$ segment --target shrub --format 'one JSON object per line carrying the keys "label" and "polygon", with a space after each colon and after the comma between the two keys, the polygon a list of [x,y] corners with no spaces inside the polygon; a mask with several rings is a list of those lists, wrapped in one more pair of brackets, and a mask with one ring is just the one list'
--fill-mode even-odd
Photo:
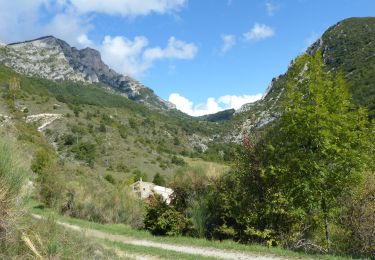
{"label": "shrub", "polygon": [[76,141],[77,137],[76,139],[72,134],[65,134],[63,137],[64,146],[65,145],[73,145]]}
{"label": "shrub", "polygon": [[152,182],[157,185],[161,186],[165,186],[166,182],[164,178],[160,173],[156,173],[154,177]]}
{"label": "shrub", "polygon": [[96,146],[93,144],[87,142],[83,142],[83,143],[78,144],[73,147],[72,152],[74,152],[76,156],[76,159],[84,161],[91,165],[93,164],[96,156]]}
{"label": "shrub", "polygon": [[178,165],[184,165],[187,163],[184,161],[185,160],[174,155],[171,160],[171,163]]}
{"label": "shrub", "polygon": [[120,125],[118,129],[119,131],[120,136],[124,139],[126,139],[128,134],[128,130],[126,126],[122,125]]}
{"label": "shrub", "polygon": [[106,177],[104,177],[106,181],[107,181],[112,184],[115,184],[116,182],[116,181],[113,176],[114,175],[108,174],[106,175],[104,176]]}
{"label": "shrub", "polygon": [[50,164],[42,169],[39,173],[37,180],[39,184],[39,194],[41,201],[49,207],[53,207],[59,205],[59,203],[62,198],[63,191],[65,187],[64,186],[64,182],[61,177],[65,173],[59,166],[54,163],[50,163]]}
{"label": "shrub", "polygon": [[99,132],[105,133],[107,131],[106,127],[104,123],[100,123],[99,129],[98,127]]}
{"label": "shrub", "polygon": [[148,181],[147,175],[139,170],[137,169],[133,171],[134,176],[133,177],[133,182],[135,182],[139,180],[140,180],[141,177],[143,181]]}
{"label": "shrub", "polygon": [[179,212],[166,204],[163,199],[157,196],[154,202],[148,206],[144,222],[145,229],[149,230],[153,235],[161,235],[174,236],[178,235],[183,234],[187,227],[188,222],[186,218]]}
{"label": "shrub", "polygon": [[48,165],[51,161],[51,158],[47,151],[43,149],[38,149],[40,150],[37,150],[32,161],[31,166],[32,171],[39,174],[40,173],[41,173],[44,168],[48,166]]}
{"label": "shrub", "polygon": [[353,195],[345,199],[344,202],[345,209],[341,217],[341,224],[343,229],[347,231],[345,245],[346,243],[346,250],[350,253],[357,256],[365,256],[370,258],[373,256],[375,248],[375,177],[373,173],[370,173],[366,178],[362,185],[359,186],[353,193]]}

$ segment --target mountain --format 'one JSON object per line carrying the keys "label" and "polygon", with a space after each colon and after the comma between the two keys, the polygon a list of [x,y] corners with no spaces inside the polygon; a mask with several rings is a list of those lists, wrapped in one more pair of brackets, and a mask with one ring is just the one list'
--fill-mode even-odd
{"label": "mountain", "polygon": [[[331,27],[314,43],[306,50],[306,54],[313,54],[320,50],[327,68],[332,71],[339,71],[343,73],[352,94],[353,100],[356,105],[366,107],[369,111],[370,118],[375,118],[375,17],[366,17],[364,18],[350,18],[339,22]],[[236,111],[233,117],[227,124],[228,133],[227,134],[227,139],[232,141],[239,142],[242,140],[242,136],[247,132],[261,127],[278,118],[281,113],[281,100],[290,75],[289,70],[286,73],[273,78],[262,99],[253,103],[246,104]],[[289,67],[293,67],[293,60]]]}
{"label": "mountain", "polygon": [[220,111],[216,113],[200,116],[197,118],[204,121],[217,122],[225,121],[230,120],[235,112],[235,110],[233,109],[229,109],[221,111]]}
{"label": "mountain", "polygon": [[171,109],[175,108],[173,104],[163,100],[154,94],[153,90],[144,86],[144,85],[130,77],[118,73],[112,69],[102,61],[100,53],[92,48],[79,49],[72,47],[64,41],[51,36],[48,36],[28,41],[14,43],[1,47],[0,52],[0,62],[20,73],[32,76],[37,76],[52,80],[63,80],[78,81],[88,83],[100,83],[112,89],[133,100],[151,107],[161,109]]}

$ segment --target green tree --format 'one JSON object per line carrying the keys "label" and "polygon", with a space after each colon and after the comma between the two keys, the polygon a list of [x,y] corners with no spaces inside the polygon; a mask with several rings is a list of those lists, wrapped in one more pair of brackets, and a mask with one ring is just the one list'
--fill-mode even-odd
{"label": "green tree", "polygon": [[321,212],[328,249],[330,244],[329,223],[335,210],[339,207],[338,198],[346,193],[361,180],[361,174],[368,163],[369,135],[369,123],[366,110],[354,107],[343,76],[339,73],[330,72],[325,69],[321,53],[319,52],[313,56],[304,55],[298,58],[292,67],[290,78],[283,103],[284,111],[273,130],[270,145],[272,152],[270,156],[267,171],[278,186],[282,195],[289,200],[293,207],[302,211],[306,216],[317,210]]}
{"label": "green tree", "polygon": [[215,189],[208,194],[209,215],[207,219],[209,236],[220,238],[232,238],[245,242],[265,242],[269,245],[281,244],[288,245],[297,241],[314,239],[319,230],[325,230],[325,235],[313,242],[324,243],[329,249],[330,239],[330,225],[341,210],[340,199],[351,191],[356,184],[360,183],[363,171],[368,165],[371,145],[368,116],[364,109],[354,107],[342,76],[338,73],[326,71],[320,53],[313,56],[304,55],[298,58],[292,66],[288,84],[283,97],[283,110],[279,119],[245,138],[243,147],[237,156],[236,166],[231,173],[224,176],[216,185]]}

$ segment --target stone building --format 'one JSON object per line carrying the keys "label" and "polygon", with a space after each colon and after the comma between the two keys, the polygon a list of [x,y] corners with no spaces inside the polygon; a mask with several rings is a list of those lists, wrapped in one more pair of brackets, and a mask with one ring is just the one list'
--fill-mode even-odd
{"label": "stone building", "polygon": [[154,183],[141,181],[143,180],[142,179],[141,177],[140,180],[136,182],[131,185],[133,191],[139,198],[143,199],[147,199],[151,197],[155,194],[159,195],[165,200],[167,204],[169,204],[171,200],[171,196],[173,192],[174,191],[170,188],[165,187],[156,185]]}

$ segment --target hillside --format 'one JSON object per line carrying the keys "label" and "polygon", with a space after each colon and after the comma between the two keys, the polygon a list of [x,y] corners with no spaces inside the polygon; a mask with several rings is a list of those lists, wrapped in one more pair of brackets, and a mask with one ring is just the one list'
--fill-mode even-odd
{"label": "hillside", "polygon": [[[31,126],[35,124],[35,129],[38,129],[61,157],[73,162],[77,161],[99,169],[103,172],[107,170],[115,172],[136,173],[144,173],[150,177],[157,172],[168,175],[172,173],[173,169],[183,164],[183,159],[177,159],[181,156],[202,157],[214,135],[218,133],[219,129],[217,124],[194,119],[176,110],[166,112],[150,109],[118,94],[110,92],[97,84],[87,85],[77,82],[57,82],[44,79],[25,76],[16,73],[5,67],[0,67],[0,85],[3,96],[2,104],[7,104],[5,95],[9,81],[13,78],[19,79],[19,90],[14,98],[11,110],[5,106],[0,111],[4,118],[13,118],[8,123],[14,126],[17,122]],[[23,139],[28,140],[32,139],[29,132],[22,132]]]}
{"label": "hillside", "polygon": [[[269,247],[284,247],[292,250],[327,254],[332,252],[357,256],[369,256],[372,252],[375,230],[373,214],[374,182],[374,125],[368,118],[375,119],[375,18],[349,18],[331,27],[304,54],[292,61],[286,73],[273,79],[261,100],[242,106],[237,112],[232,109],[196,118],[184,114],[159,97],[149,88],[134,79],[115,72],[103,62],[98,51],[88,48],[79,50],[52,36],[0,46],[0,145],[10,143],[16,147],[20,162],[7,159],[8,148],[4,149],[0,176],[10,188],[3,193],[11,198],[4,197],[0,186],[0,203],[11,205],[0,216],[7,216],[6,223],[12,223],[12,212],[27,212],[25,220],[28,226],[36,223],[26,235],[17,227],[16,241],[33,249],[27,242],[32,240],[44,255],[53,256],[75,254],[53,244],[60,244],[65,230],[47,218],[50,213],[58,214],[59,225],[79,231],[88,227],[88,235],[94,238],[119,237],[99,244],[108,245],[117,242],[127,250],[129,245],[138,246],[133,252],[143,252],[146,243],[172,241],[176,238],[158,238],[154,236],[177,236],[178,253],[185,252],[179,247],[187,241],[193,241],[187,253],[201,256],[221,256],[216,253],[195,252],[194,242],[217,246],[215,240],[220,240],[218,248],[246,250],[246,246],[232,242],[263,244]],[[174,189],[170,204],[156,195],[140,201],[130,185],[141,179]],[[50,235],[43,233],[43,242],[54,236],[45,248],[32,231],[49,222]],[[90,242],[80,258],[92,258],[94,244]],[[268,126],[268,130],[248,138],[243,138],[247,133]],[[101,258],[113,258],[113,252],[103,245]],[[233,259],[250,256],[221,251],[222,255],[230,254]],[[351,239],[368,243],[368,247],[351,243]],[[0,220],[0,235],[8,232]],[[347,82],[352,98],[348,93],[340,72]],[[79,245],[67,243],[73,252]],[[146,238],[150,241],[141,242],[134,238]],[[16,204],[24,198],[26,206]],[[366,107],[370,113],[356,107]],[[6,164],[6,160],[11,161],[11,168]],[[191,260],[197,256],[185,256]],[[134,236],[132,240],[124,236]]]}
{"label": "hillside", "polygon": [[[306,53],[313,54],[318,50],[322,52],[326,66],[331,71],[343,73],[356,105],[366,107],[369,111],[370,118],[375,118],[375,50],[375,18],[350,18],[342,21],[331,27],[311,46],[307,49]],[[261,127],[272,121],[280,116],[280,107],[283,97],[283,92],[290,79],[290,67],[286,73],[273,78],[262,99],[253,103],[243,105],[240,109],[236,111],[233,118],[228,124],[227,130],[229,130],[228,139],[237,142],[241,140],[243,134],[252,129]],[[293,61],[290,66],[294,66]]]}

